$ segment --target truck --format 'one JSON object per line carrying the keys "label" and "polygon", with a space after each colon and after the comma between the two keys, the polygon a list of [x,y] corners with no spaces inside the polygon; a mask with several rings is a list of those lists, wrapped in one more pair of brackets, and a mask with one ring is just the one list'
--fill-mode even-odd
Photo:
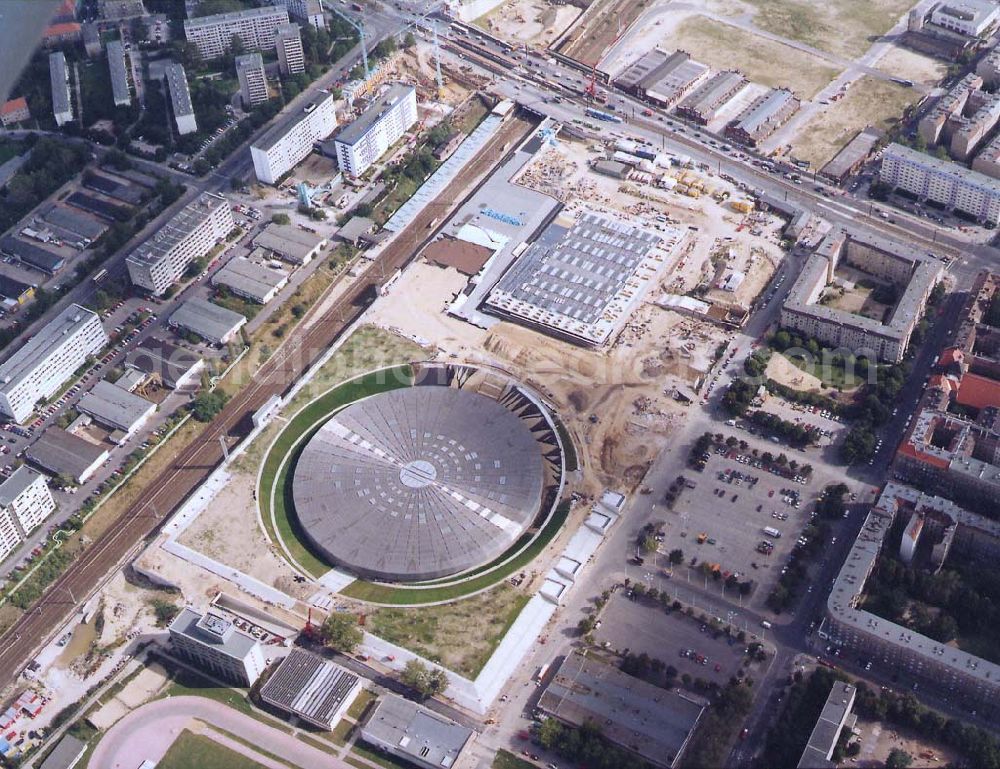
{"label": "truck", "polygon": [[606,112],[592,108],[587,108],[586,112],[586,116],[613,123],[623,123],[622,118],[619,117],[608,112]]}
{"label": "truck", "polygon": [[764,534],[775,539],[779,538],[783,535],[776,529],[772,527],[765,527],[763,530]]}

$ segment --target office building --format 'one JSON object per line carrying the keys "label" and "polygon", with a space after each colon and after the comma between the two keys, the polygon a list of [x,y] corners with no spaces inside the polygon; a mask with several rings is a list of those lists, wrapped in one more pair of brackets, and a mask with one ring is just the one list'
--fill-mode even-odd
{"label": "office building", "polygon": [[273,267],[245,257],[238,257],[232,259],[216,272],[212,279],[212,285],[226,288],[236,295],[260,304],[265,304],[272,300],[288,282],[289,275],[287,271],[279,267]]}
{"label": "office building", "polygon": [[79,411],[90,416],[99,424],[113,431],[120,433],[117,440],[119,444],[124,443],[141,428],[156,410],[156,404],[132,393],[116,384],[103,380],[96,383],[90,391],[84,394],[76,406]]}
{"label": "office building", "polygon": [[74,303],[66,308],[33,335],[0,366],[0,413],[20,423],[30,416],[36,403],[53,395],[91,355],[98,355],[109,341],[97,314]]}
{"label": "office building", "polygon": [[396,695],[386,694],[381,697],[361,729],[361,739],[369,744],[422,769],[439,769],[453,767],[458,763],[461,756],[466,755],[474,737],[474,732],[437,713]]}
{"label": "office building", "polygon": [[328,242],[323,236],[305,231],[292,225],[285,225],[270,223],[253,239],[253,244],[257,247],[266,249],[286,261],[296,265],[307,265]]}
{"label": "office building", "polygon": [[0,109],[0,123],[5,128],[31,119],[31,114],[27,103],[25,97],[20,97],[6,101]]}
{"label": "office building", "polygon": [[290,17],[296,21],[305,24],[310,24],[317,29],[326,29],[326,20],[320,0],[275,0],[274,4],[286,7]]}
{"label": "office building", "polygon": [[232,340],[246,322],[246,318],[238,313],[199,298],[186,300],[171,316],[169,322],[171,326],[194,334],[212,344],[225,344]]}
{"label": "office building", "polygon": [[835,681],[813,729],[796,769],[835,769],[839,765],[831,760],[844,728],[851,729],[858,718],[851,713],[856,695],[856,688],[850,684],[840,681]]}
{"label": "office building", "polygon": [[302,73],[305,69],[304,53],[301,38],[301,33],[299,25],[294,23],[282,24],[277,30],[275,37],[275,45],[279,63],[280,72],[284,75]]}
{"label": "office building", "polygon": [[540,712],[571,727],[579,727],[589,722],[600,724],[602,737],[657,767],[674,767],[678,765],[705,708],[704,702],[674,691],[663,689],[620,671],[617,667],[574,651],[564,658],[539,699],[537,707]]}
{"label": "office building", "polygon": [[882,183],[896,189],[901,189],[923,200],[928,200],[942,205],[949,209],[961,211],[979,220],[993,225],[1000,224],[1000,181],[952,162],[946,161],[901,145],[893,143],[883,153],[879,178]]}
{"label": "office building", "polygon": [[234,36],[239,38],[246,51],[260,51],[274,48],[277,28],[289,22],[287,10],[282,7],[266,6],[235,12],[211,15],[184,21],[185,38],[197,47],[200,56],[204,59],[214,59],[224,54],[229,48]]}
{"label": "office building", "polygon": [[108,450],[59,428],[51,427],[41,434],[38,440],[26,449],[26,459],[30,462],[53,476],[66,476],[81,484],[91,477],[109,456]]}
{"label": "office building", "polygon": [[990,0],[945,0],[932,9],[929,23],[960,35],[977,38],[982,37],[994,28],[1000,15],[1000,6]]}
{"label": "office building", "polygon": [[177,132],[183,136],[198,131],[196,118],[191,100],[185,69],[178,63],[170,63],[165,68],[164,72],[166,77],[170,100]]}
{"label": "office building", "polygon": [[416,92],[411,85],[393,84],[386,92],[374,100],[364,113],[346,127],[335,139],[337,157],[341,170],[352,177],[359,177],[391,147],[417,121]]}
{"label": "office building", "polygon": [[708,66],[696,61],[687,53],[679,50],[670,53],[654,48],[631,65],[616,79],[615,84],[620,88],[634,95],[651,101],[664,108],[670,108],[708,78],[710,70]]}
{"label": "office building", "polygon": [[919,683],[940,696],[961,701],[964,707],[976,711],[981,718],[990,719],[1000,710],[1000,666],[955,646],[942,643],[864,609],[865,587],[889,538],[889,532],[898,516],[905,524],[914,515],[925,515],[925,529],[931,522],[942,527],[939,536],[946,537],[949,526],[957,529],[951,537],[950,549],[960,558],[971,554],[963,548],[989,546],[993,563],[1000,554],[1000,523],[963,511],[981,522],[979,531],[987,536],[960,537],[961,529],[969,527],[951,519],[955,509],[947,500],[929,496],[897,483],[888,483],[873,506],[835,581],[827,602],[826,616],[818,632],[819,636],[833,645],[845,648],[851,656],[862,656],[878,666],[881,674]]}
{"label": "office building", "polygon": [[242,687],[252,686],[265,668],[265,659],[259,642],[251,636],[237,629],[232,622],[221,615],[210,612],[203,615],[185,606],[168,628],[172,647],[181,656],[215,677]]}
{"label": "office building", "polygon": [[268,89],[261,53],[255,52],[254,53],[238,56],[235,61],[235,65],[240,88],[241,101],[245,109],[249,109],[268,100]]}
{"label": "office building", "polygon": [[216,244],[230,233],[235,225],[229,201],[219,194],[205,192],[174,216],[153,236],[137,248],[126,260],[130,278],[134,284],[154,295],[160,295],[181,278],[192,260],[206,256]]}
{"label": "office building", "polygon": [[55,510],[56,506],[44,476],[26,466],[21,465],[0,486],[0,559],[7,553],[3,550],[13,541],[15,546],[45,521]]}
{"label": "office building", "polygon": [[310,651],[294,648],[269,678],[260,691],[262,701],[323,730],[332,730],[351,704],[361,688],[361,679],[356,675]]}
{"label": "office building", "polygon": [[[783,304],[780,319],[782,327],[796,330],[831,347],[849,349],[855,355],[863,353],[879,361],[898,362],[902,360],[912,334],[920,320],[928,297],[941,276],[941,265],[935,260],[922,256],[900,243],[872,235],[851,237],[841,230],[834,230],[827,235],[809,258]],[[830,306],[822,301],[826,288],[835,281],[835,272],[842,262],[903,290],[888,318],[876,319]]]}
{"label": "office building", "polygon": [[71,100],[69,79],[65,56],[60,50],[49,55],[49,60],[51,91],[54,118],[56,123],[60,127],[73,120],[73,114]]}
{"label": "office building", "polygon": [[251,145],[251,154],[257,179],[262,183],[275,184],[286,174],[311,153],[315,143],[329,136],[337,126],[334,100],[332,94],[325,94],[319,100],[308,105],[303,111],[273,127]]}
{"label": "office building", "polygon": [[769,91],[756,99],[727,127],[726,134],[734,140],[752,146],[756,146],[772,134],[799,110],[800,102],[790,90],[778,88]]}
{"label": "office building", "polygon": [[116,106],[128,106],[131,102],[131,96],[125,59],[125,53],[123,45],[119,39],[108,42],[106,49],[110,74],[113,100]]}

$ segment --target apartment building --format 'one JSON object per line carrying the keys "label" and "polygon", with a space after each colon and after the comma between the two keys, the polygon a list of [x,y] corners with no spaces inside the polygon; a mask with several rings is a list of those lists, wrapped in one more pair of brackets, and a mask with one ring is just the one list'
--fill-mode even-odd
{"label": "apartment building", "polygon": [[979,152],[973,160],[971,166],[972,170],[991,178],[1000,179],[1000,135],[997,135]]}
{"label": "apartment building", "polygon": [[251,154],[257,179],[262,183],[273,184],[311,153],[315,143],[328,137],[335,129],[337,125],[335,106],[332,94],[326,94],[323,98],[308,105],[296,116],[273,127],[251,145]]}
{"label": "apartment building", "polygon": [[394,144],[417,121],[416,92],[412,86],[393,84],[386,92],[373,101],[366,111],[343,130],[335,139],[335,147],[341,171],[354,177],[360,176]]}
{"label": "apartment building", "polygon": [[125,59],[125,52],[121,40],[108,41],[107,48],[108,66],[109,66],[113,100],[116,106],[128,106],[131,102],[131,96]]}
{"label": "apartment building", "polygon": [[245,50],[252,51],[269,50],[275,46],[275,37],[278,27],[289,22],[287,9],[278,6],[263,7],[184,20],[185,38],[197,47],[200,56],[204,59],[213,59],[222,55],[228,50],[234,36],[239,37]]}
{"label": "apartment building", "polygon": [[286,75],[304,72],[305,66],[304,53],[301,38],[301,31],[299,25],[295,23],[289,23],[280,26],[276,33],[275,44],[281,73]]}
{"label": "apartment building", "polygon": [[[941,266],[934,260],[917,258],[911,250],[896,242],[869,235],[863,239],[850,237],[843,231],[835,230],[827,235],[807,261],[781,309],[780,322],[783,327],[797,330],[829,346],[847,348],[857,354],[863,352],[882,361],[899,362],[903,357],[914,329],[919,322],[928,297],[941,276]],[[827,286],[833,281],[836,268],[841,261],[880,279],[902,287],[902,293],[890,315],[884,322],[828,306],[820,301]]]}
{"label": "apartment building", "polygon": [[96,355],[109,343],[98,314],[73,303],[31,337],[0,366],[0,413],[19,423],[26,421],[38,401],[52,396],[91,355]]}
{"label": "apartment building", "polygon": [[[45,476],[22,464],[0,486],[0,512],[10,518],[21,539],[26,537],[46,520],[57,508],[46,481]],[[4,534],[0,533],[0,540],[5,539]],[[0,529],[4,525],[0,521]]]}
{"label": "apartment building", "polygon": [[274,4],[286,7],[290,18],[302,23],[311,25],[317,29],[327,29],[326,21],[320,0],[276,0]]}
{"label": "apartment building", "polygon": [[175,215],[152,237],[137,248],[126,260],[130,278],[135,285],[158,296],[181,277],[191,261],[206,255],[218,241],[226,237],[235,225],[229,201],[219,194],[205,192]]}
{"label": "apartment building", "polygon": [[60,127],[73,120],[73,115],[68,74],[65,56],[60,50],[49,55],[50,78],[53,113],[56,124]]}
{"label": "apartment building", "polygon": [[976,69],[976,74],[983,80],[984,86],[991,89],[1000,84],[1000,47],[994,46],[978,63]]}
{"label": "apartment building", "polygon": [[734,140],[754,147],[773,133],[798,111],[800,102],[790,90],[778,88],[771,90],[754,100],[726,129],[726,133]]}
{"label": "apartment building", "polygon": [[918,133],[927,145],[932,146],[937,144],[943,139],[947,140],[946,128],[948,121],[956,115],[961,115],[969,99],[970,95],[980,90],[983,85],[983,78],[972,72],[968,73],[946,93],[939,98],[932,107],[921,119],[918,124]]}
{"label": "apartment building", "polygon": [[891,187],[904,190],[922,199],[926,199],[943,205],[950,209],[961,211],[982,221],[996,225],[1000,222],[1000,181],[954,163],[942,160],[898,144],[893,143],[884,151],[879,177],[881,182]]}
{"label": "apartment building", "polygon": [[262,56],[259,52],[238,56],[235,61],[236,71],[240,87],[241,100],[245,109],[249,109],[268,100],[268,91]]}
{"label": "apartment building", "polygon": [[181,135],[197,132],[197,123],[190,95],[184,67],[178,63],[170,63],[164,70],[177,131]]}
{"label": "apartment building", "polygon": [[221,615],[210,612],[203,615],[185,606],[172,622],[168,630],[172,647],[179,655],[218,678],[242,687],[248,687],[254,684],[266,666],[260,643],[253,637],[237,629],[232,622]]}
{"label": "apartment building", "polygon": [[27,103],[25,97],[20,97],[6,101],[0,109],[0,124],[5,128],[31,119],[31,114]]}

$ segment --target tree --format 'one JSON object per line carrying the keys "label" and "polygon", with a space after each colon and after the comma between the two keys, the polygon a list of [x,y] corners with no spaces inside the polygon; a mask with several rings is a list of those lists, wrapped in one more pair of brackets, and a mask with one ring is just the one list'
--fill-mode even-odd
{"label": "tree", "polygon": [[448,685],[447,675],[439,668],[430,668],[418,659],[412,659],[407,662],[401,676],[402,682],[415,690],[423,698],[428,698],[446,690]]}
{"label": "tree", "polygon": [[682,549],[675,549],[671,550],[668,557],[671,564],[678,565],[682,564],[684,560],[684,555]]}
{"label": "tree", "polygon": [[905,769],[912,764],[912,756],[907,752],[893,747],[888,756],[885,765],[887,769]]}
{"label": "tree", "polygon": [[228,397],[224,392],[217,390],[212,392],[201,392],[194,400],[191,405],[191,410],[195,419],[201,422],[210,422],[224,407]]}
{"label": "tree", "polygon": [[289,225],[291,221],[289,215],[282,213],[276,213],[272,215],[271,220],[273,223],[281,225]]}
{"label": "tree", "polygon": [[404,37],[402,44],[403,48],[410,48],[414,46],[416,42],[415,38],[412,31],[408,31]]}
{"label": "tree", "polygon": [[321,628],[321,635],[327,646],[343,653],[351,653],[363,639],[363,634],[352,614],[333,612],[327,616]]}

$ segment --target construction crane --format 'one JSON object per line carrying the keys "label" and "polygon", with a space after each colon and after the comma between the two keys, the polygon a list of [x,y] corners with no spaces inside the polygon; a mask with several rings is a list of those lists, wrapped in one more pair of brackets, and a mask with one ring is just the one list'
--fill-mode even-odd
{"label": "construction crane", "polygon": [[444,89],[441,68],[441,55],[438,36],[437,23],[432,26],[433,34],[433,42],[435,57],[435,70],[437,86],[437,98],[439,102],[444,99]]}
{"label": "construction crane", "polygon": [[327,2],[326,6],[329,10],[352,26],[359,34],[365,77],[366,81],[369,77],[370,73],[368,62],[366,38],[365,29],[363,21],[357,21],[339,10],[332,2]]}

